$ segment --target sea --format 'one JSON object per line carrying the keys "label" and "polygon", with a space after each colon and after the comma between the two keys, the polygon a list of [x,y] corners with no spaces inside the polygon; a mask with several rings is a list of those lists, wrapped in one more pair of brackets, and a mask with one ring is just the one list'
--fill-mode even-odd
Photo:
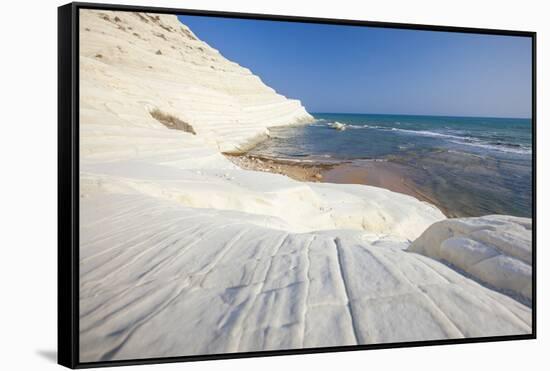
{"label": "sea", "polygon": [[[311,162],[352,163],[361,171],[361,163],[375,162],[385,162],[400,173],[403,178],[421,192],[438,201],[448,215],[457,217],[502,214],[526,217],[532,217],[532,185],[533,143],[531,119],[508,118],[468,117],[367,114],[317,113],[312,124],[300,126],[276,127],[270,128],[270,138],[251,150],[251,154],[267,157]],[[336,123],[343,124],[344,130],[334,129]]]}

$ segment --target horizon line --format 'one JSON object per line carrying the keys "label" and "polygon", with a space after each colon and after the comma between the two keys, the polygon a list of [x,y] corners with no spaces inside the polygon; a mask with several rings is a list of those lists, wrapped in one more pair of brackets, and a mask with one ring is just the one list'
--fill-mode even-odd
{"label": "horizon line", "polygon": [[342,114],[365,115],[383,115],[406,116],[416,116],[439,117],[451,117],[470,118],[477,118],[500,119],[525,119],[532,120],[532,116],[518,116],[514,117],[500,116],[491,116],[469,115],[464,115],[442,114],[422,114],[400,113],[384,113],[362,112],[335,112],[307,111],[311,114]]}

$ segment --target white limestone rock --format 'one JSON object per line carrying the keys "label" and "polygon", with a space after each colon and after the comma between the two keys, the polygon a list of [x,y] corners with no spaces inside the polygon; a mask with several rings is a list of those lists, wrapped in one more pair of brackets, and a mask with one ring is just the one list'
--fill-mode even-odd
{"label": "white limestone rock", "polygon": [[531,333],[531,309],[515,300],[481,285],[436,260],[402,250],[407,240],[354,230],[329,230],[318,232],[296,233],[260,226],[262,220],[268,225],[274,225],[273,218],[229,210],[197,209],[138,193],[114,193],[98,192],[82,200],[80,271],[80,299],[81,361],[112,360],[315,347],[524,334]]}
{"label": "white limestone rock", "polygon": [[346,129],[346,125],[342,123],[338,122],[332,122],[334,123],[330,123],[329,126],[334,129],[340,131],[345,131]]}
{"label": "white limestone rock", "polygon": [[[249,70],[223,57],[218,51],[196,37],[189,28],[179,22],[176,16],[128,12],[116,12],[100,10],[82,10],[80,17],[80,84],[81,120],[84,124],[84,136],[81,142],[81,154],[86,157],[90,156],[97,157],[108,152],[116,152],[120,155],[132,156],[150,150],[151,143],[146,143],[139,134],[125,130],[129,126],[138,127],[149,137],[158,129],[165,128],[149,114],[155,109],[191,125],[203,144],[220,152],[240,152],[267,136],[267,127],[305,123],[313,120],[298,100],[288,99],[277,93]],[[127,140],[120,140],[120,128],[124,131]]]}
{"label": "white limestone rock", "polygon": [[499,290],[531,300],[532,296],[532,242],[531,219],[500,215],[491,215],[475,218],[468,218],[450,219],[438,222],[429,227],[420,237],[411,244],[409,251],[419,253],[450,264],[469,274],[479,281],[492,286]]}

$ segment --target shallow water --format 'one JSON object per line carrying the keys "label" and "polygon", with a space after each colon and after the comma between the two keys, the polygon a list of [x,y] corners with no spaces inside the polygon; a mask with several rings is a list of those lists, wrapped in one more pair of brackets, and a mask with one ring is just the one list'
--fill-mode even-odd
{"label": "shallow water", "polygon": [[[420,191],[436,199],[450,216],[477,216],[497,213],[530,217],[532,212],[532,136],[531,119],[519,119],[423,116],[387,115],[327,114],[315,114],[316,121],[310,125],[297,127],[279,127],[270,129],[271,138],[253,149],[252,153],[270,157],[314,160],[351,161],[356,165],[364,161],[381,160],[397,165],[402,176]],[[346,125],[346,130],[338,131],[329,126],[336,121]]]}

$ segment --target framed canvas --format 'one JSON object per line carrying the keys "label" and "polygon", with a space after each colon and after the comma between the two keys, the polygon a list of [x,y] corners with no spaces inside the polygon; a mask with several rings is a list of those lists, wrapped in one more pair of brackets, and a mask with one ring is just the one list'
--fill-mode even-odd
{"label": "framed canvas", "polygon": [[61,365],[73,368],[122,365],[528,339],[536,337],[536,65],[536,36],[535,32],[484,29],[99,4],[73,3],[59,7],[58,131],[59,135],[58,356]]}

